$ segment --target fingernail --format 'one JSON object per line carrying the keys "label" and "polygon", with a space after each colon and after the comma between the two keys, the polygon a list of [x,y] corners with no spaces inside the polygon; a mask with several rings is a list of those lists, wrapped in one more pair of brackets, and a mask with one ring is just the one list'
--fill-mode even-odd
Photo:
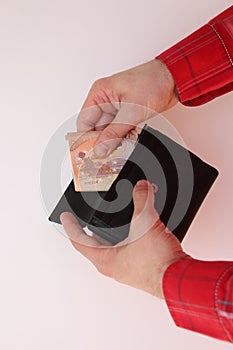
{"label": "fingernail", "polygon": [[94,152],[97,157],[106,157],[108,155],[109,151],[108,147],[103,143],[101,143],[97,145],[94,148]]}

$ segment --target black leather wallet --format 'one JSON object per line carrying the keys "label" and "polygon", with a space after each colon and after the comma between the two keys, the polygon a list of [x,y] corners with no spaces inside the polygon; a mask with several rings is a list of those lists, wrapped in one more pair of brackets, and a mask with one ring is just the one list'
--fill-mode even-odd
{"label": "black leather wallet", "polygon": [[181,242],[184,237],[199,208],[215,180],[218,175],[218,171],[191,152],[168,137],[160,132],[145,125],[140,134],[134,150],[108,191],[98,192],[76,192],[74,189],[74,184],[72,180],[48,219],[56,223],[60,223],[60,214],[65,211],[72,212],[77,218],[82,226],[86,226],[92,231],[109,242],[114,245],[125,239],[128,235],[132,216],[134,208],[132,197],[132,189],[139,179],[146,179],[158,185],[158,191],[156,194],[155,207],[164,223],[176,236]]}

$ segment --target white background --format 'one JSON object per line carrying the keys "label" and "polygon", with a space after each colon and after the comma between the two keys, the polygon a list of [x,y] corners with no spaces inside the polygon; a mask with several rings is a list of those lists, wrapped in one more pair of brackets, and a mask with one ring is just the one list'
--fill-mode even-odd
{"label": "white background", "polygon": [[[175,327],[164,302],[142,292],[119,284],[100,275],[90,263],[71,248],[69,242],[48,223],[40,196],[39,174],[41,161],[46,144],[58,126],[79,109],[93,81],[99,78],[147,61],[206,22],[231,4],[231,0],[217,0],[145,0],[141,1],[129,0],[87,0],[83,2],[79,0],[39,0],[0,0],[0,52],[1,178],[0,310],[0,348],[6,350],[37,350],[64,349],[93,350],[190,349],[230,349],[231,345],[180,329]],[[165,114],[178,130],[190,149],[219,169],[220,175],[212,190],[193,223],[184,242],[184,247],[188,253],[199,259],[233,259],[232,204],[233,189],[232,182],[233,163],[232,149],[233,145],[232,94],[228,94],[204,106],[192,109],[180,105]]]}

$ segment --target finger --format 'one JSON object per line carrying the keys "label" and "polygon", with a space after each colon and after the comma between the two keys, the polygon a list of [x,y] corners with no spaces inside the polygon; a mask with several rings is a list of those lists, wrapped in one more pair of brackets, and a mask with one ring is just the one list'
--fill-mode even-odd
{"label": "finger", "polygon": [[79,113],[77,120],[77,130],[80,132],[84,132],[94,130],[102,130],[110,123],[111,123],[117,113],[117,110],[114,104],[110,103],[104,103],[98,104],[93,102],[92,106],[86,107],[83,106],[80,112]]}
{"label": "finger", "polygon": [[61,214],[60,218],[63,226],[72,244],[78,251],[92,262],[93,262],[95,265],[98,260],[99,256],[101,253],[101,249],[96,248],[100,247],[100,243],[95,239],[91,237],[86,235],[84,231],[74,216],[74,215],[68,212],[65,212]]}
{"label": "finger", "polygon": [[133,214],[135,217],[139,215],[144,211],[151,211],[151,209],[154,209],[154,190],[151,184],[146,180],[142,180],[138,181],[134,188],[133,192],[134,208],[134,214]]}
{"label": "finger", "polygon": [[109,113],[107,113],[103,112],[100,118],[96,123],[95,128],[96,131],[100,131],[104,130],[107,126],[108,125],[112,122],[115,116]]}
{"label": "finger", "polygon": [[113,120],[103,131],[97,140],[95,144],[94,151],[97,157],[101,158],[105,157],[111,153],[116,147],[120,142],[125,135],[132,129],[136,127],[138,123],[145,119],[145,108],[132,104],[127,103],[123,103],[119,111],[116,116]]}
{"label": "finger", "polygon": [[99,107],[102,111],[104,113],[115,115],[116,115],[120,107],[120,103],[118,102],[112,102],[114,101],[108,102],[104,101],[100,103],[99,101],[98,105]]}
{"label": "finger", "polygon": [[154,194],[155,192],[155,188],[148,181],[144,180],[140,180],[134,188],[133,192],[134,210],[130,228],[130,235],[131,239],[138,237],[143,235],[151,229],[158,220],[159,218],[158,214],[154,207],[154,202],[155,198]]}
{"label": "finger", "polygon": [[94,239],[86,234],[85,232],[73,214],[69,212],[65,212],[61,214],[60,218],[63,226],[70,240],[76,243],[85,245],[90,246],[99,246],[98,242]]}
{"label": "finger", "polygon": [[82,107],[77,120],[77,130],[82,132],[83,131],[85,132],[90,130],[94,130],[95,126],[97,122],[101,117],[102,113],[108,113],[116,115],[117,111],[117,104],[109,102],[111,99],[109,95],[108,88],[108,84],[106,79],[99,79],[93,84]]}
{"label": "finger", "polygon": [[102,115],[102,111],[100,107],[96,104],[94,104],[90,107],[81,109],[81,110],[78,115],[76,124],[77,126],[77,131],[80,132],[84,132],[92,130],[96,129],[95,128],[96,123],[99,121]]}
{"label": "finger", "polygon": [[112,244],[108,241],[97,235],[98,234],[93,233],[93,236],[91,237],[95,238],[98,243],[102,246],[112,246]]}

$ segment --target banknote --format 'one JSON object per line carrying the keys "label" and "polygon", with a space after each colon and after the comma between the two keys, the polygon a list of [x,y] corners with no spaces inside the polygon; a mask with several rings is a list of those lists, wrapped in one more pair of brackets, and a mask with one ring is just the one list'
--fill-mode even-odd
{"label": "banknote", "polygon": [[91,131],[83,133],[74,132],[66,134],[66,139],[69,144],[69,148],[70,156],[73,172],[74,183],[76,191],[107,191],[118,175],[126,161],[134,149],[138,137],[139,129],[134,129],[127,134],[109,156],[101,159],[96,157],[93,150],[95,142],[100,134],[100,131]]}

